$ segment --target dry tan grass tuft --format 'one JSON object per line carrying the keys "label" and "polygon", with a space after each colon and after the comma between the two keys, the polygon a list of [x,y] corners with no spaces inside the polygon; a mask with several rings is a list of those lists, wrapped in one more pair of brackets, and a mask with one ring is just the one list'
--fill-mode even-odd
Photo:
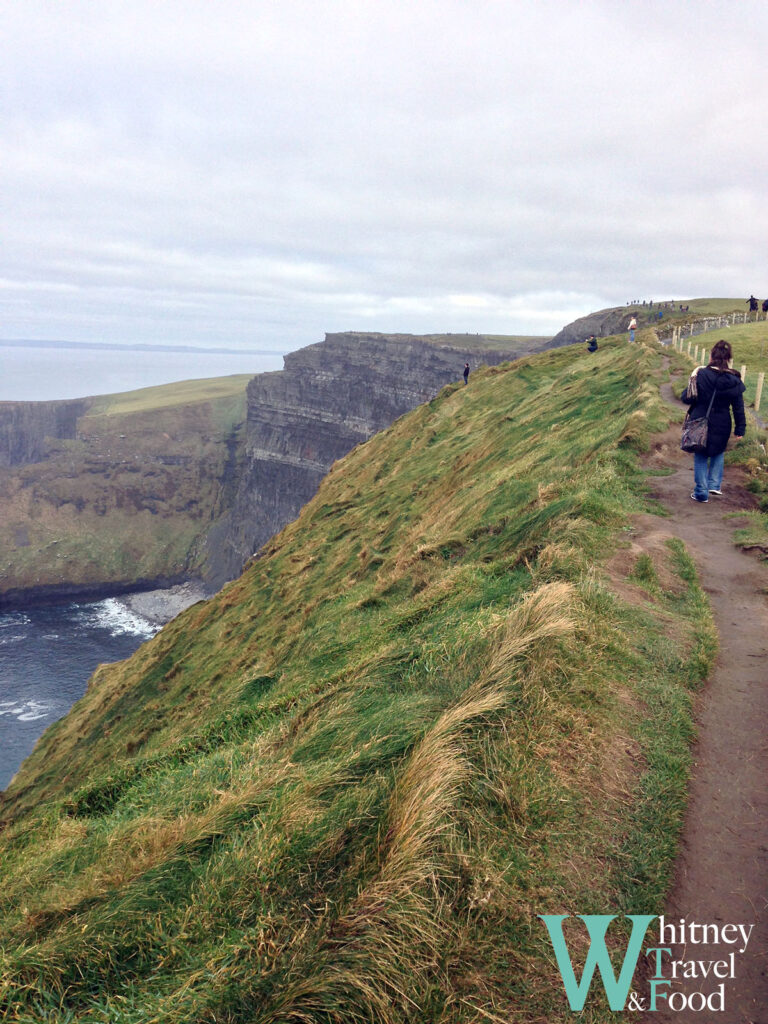
{"label": "dry tan grass tuft", "polygon": [[573,587],[562,582],[542,586],[511,609],[500,629],[489,662],[458,703],[444,711],[408,757],[392,797],[379,872],[335,923],[315,962],[255,1020],[260,1024],[371,1020],[386,1024],[402,1021],[416,1005],[419,992],[426,990],[428,975],[437,969],[438,954],[453,931],[442,892],[458,869],[448,852],[459,800],[472,768],[466,756],[465,731],[473,724],[503,709],[509,702],[509,684],[516,671],[516,662],[530,653],[537,644],[566,635],[574,630]]}

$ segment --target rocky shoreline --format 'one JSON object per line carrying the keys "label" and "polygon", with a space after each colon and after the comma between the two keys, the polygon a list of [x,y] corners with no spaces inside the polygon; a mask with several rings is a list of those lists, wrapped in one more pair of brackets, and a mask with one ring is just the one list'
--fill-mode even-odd
{"label": "rocky shoreline", "polygon": [[207,599],[211,595],[200,581],[188,581],[169,588],[150,590],[121,595],[117,600],[131,612],[158,626],[164,625],[191,605]]}
{"label": "rocky shoreline", "polygon": [[115,599],[131,612],[159,626],[163,625],[186,608],[198,601],[207,599],[214,591],[199,579],[183,580],[170,579],[136,580],[131,583],[117,584],[90,584],[31,587],[0,593],[0,613],[47,605],[76,604],[89,604],[108,599]]}

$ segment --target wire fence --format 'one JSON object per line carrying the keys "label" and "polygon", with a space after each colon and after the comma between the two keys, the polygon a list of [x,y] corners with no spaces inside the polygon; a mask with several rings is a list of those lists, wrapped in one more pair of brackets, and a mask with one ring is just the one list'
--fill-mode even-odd
{"label": "wire fence", "polygon": [[665,325],[659,324],[656,328],[657,335],[662,343],[670,343],[674,333],[683,338],[692,337],[710,331],[743,324],[765,321],[768,317],[768,312],[756,311],[749,312],[735,312],[723,315],[698,318],[682,325],[677,325],[670,323]]}
{"label": "wire fence", "polygon": [[[740,318],[745,314],[735,313],[725,317],[710,317],[684,325],[674,326],[663,334],[658,329],[656,333],[660,343],[670,346],[690,358],[696,366],[704,362],[708,347],[704,344],[700,346],[692,341],[692,337],[726,326],[731,326],[732,322],[749,322],[751,321],[738,319],[731,321],[732,317]],[[756,414],[760,409],[765,373],[758,371],[753,406]],[[740,368],[742,379],[746,385],[748,368],[744,363]],[[711,326],[702,326],[706,324]]]}

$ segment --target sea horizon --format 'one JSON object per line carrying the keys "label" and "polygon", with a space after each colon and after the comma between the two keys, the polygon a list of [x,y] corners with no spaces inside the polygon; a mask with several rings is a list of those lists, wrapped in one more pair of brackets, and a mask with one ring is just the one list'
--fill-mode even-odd
{"label": "sea horizon", "polygon": [[186,380],[271,372],[282,369],[284,352],[271,349],[239,349],[138,343],[134,344],[0,339],[0,402],[68,400],[123,392]]}

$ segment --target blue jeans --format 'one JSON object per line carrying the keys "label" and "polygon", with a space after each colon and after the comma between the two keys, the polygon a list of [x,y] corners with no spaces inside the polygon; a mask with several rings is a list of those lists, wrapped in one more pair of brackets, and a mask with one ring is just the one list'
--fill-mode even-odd
{"label": "blue jeans", "polygon": [[699,500],[708,500],[709,491],[721,489],[724,467],[724,452],[718,455],[709,457],[705,454],[694,453],[694,496]]}

